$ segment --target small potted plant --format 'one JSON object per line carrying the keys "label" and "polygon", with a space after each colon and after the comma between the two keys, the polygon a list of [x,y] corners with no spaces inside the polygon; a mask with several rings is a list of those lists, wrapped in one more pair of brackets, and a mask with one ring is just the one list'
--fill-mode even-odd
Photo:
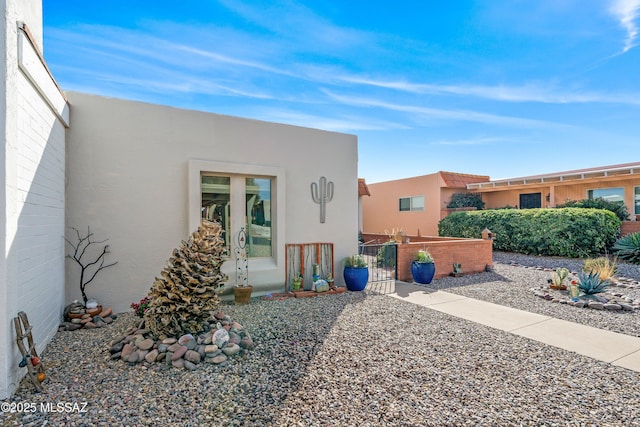
{"label": "small potted plant", "polygon": [[355,254],[346,258],[343,273],[344,278],[347,289],[351,291],[360,291],[364,290],[368,281],[369,273],[367,264],[363,256],[358,254]]}
{"label": "small potted plant", "polygon": [[426,248],[418,252],[412,262],[411,267],[412,275],[416,283],[423,284],[430,284],[433,279],[435,272],[435,264],[432,256]]}
{"label": "small potted plant", "polygon": [[564,282],[567,277],[569,273],[569,270],[561,267],[562,268],[557,268],[552,278],[549,286],[551,289],[562,290],[566,290],[567,288]]}
{"label": "small potted plant", "polygon": [[301,290],[302,284],[304,280],[303,276],[298,272],[293,276],[292,281],[292,287],[293,291],[297,291]]}

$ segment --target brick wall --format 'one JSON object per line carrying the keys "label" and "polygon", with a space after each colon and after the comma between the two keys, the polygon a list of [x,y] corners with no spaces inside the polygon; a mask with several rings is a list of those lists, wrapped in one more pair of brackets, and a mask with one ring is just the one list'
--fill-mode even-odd
{"label": "brick wall", "polygon": [[[411,267],[411,262],[419,250],[426,249],[432,254],[436,267],[435,278],[445,277],[452,272],[454,262],[462,264],[462,273],[476,273],[484,271],[487,265],[492,266],[492,260],[493,240],[488,240],[422,236],[409,236],[410,243],[397,245],[398,274],[398,280],[412,282]],[[365,242],[372,241],[385,242],[389,240],[387,236],[377,234],[365,233],[361,236]]]}
{"label": "brick wall", "polygon": [[65,230],[65,128],[68,123],[68,106],[64,97],[48,72],[30,38],[29,30],[16,29],[16,2],[10,2],[7,13],[11,15],[10,25],[6,27],[7,41],[6,101],[5,109],[6,123],[3,151],[6,168],[4,175],[5,208],[3,241],[5,257],[0,269],[3,285],[0,294],[0,399],[12,395],[27,369],[17,366],[22,357],[17,349],[12,319],[22,310],[26,313],[33,328],[32,333],[37,350],[40,354],[57,331],[65,303],[64,236]]}

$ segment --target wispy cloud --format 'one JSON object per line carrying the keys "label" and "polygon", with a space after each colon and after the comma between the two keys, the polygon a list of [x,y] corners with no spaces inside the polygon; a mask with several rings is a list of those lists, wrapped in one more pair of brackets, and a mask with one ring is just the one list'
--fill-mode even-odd
{"label": "wispy cloud", "polygon": [[[348,49],[364,44],[370,40],[371,34],[351,28],[337,25],[320,16],[310,9],[293,1],[268,1],[264,4],[260,4],[227,0],[219,0],[223,5],[248,21],[267,30],[283,38],[292,44],[300,44],[308,51],[327,51],[327,49]],[[304,33],[304,37],[299,36]]]}
{"label": "wispy cloud", "polygon": [[636,40],[638,36],[638,26],[636,21],[640,16],[640,0],[614,0],[610,7],[610,12],[619,20],[619,24],[626,30],[626,36],[622,53],[625,53],[637,45]]}
{"label": "wispy cloud", "polygon": [[469,110],[458,110],[442,109],[411,105],[390,103],[379,99],[348,96],[335,94],[329,91],[324,91],[327,95],[336,101],[346,105],[365,107],[373,107],[412,114],[422,119],[429,119],[453,121],[474,122],[486,124],[496,124],[508,126],[525,127],[556,126],[561,126],[560,124],[539,120],[513,117],[473,111]]}
{"label": "wispy cloud", "polygon": [[275,109],[276,108],[259,111],[254,116],[261,120],[270,121],[274,121],[298,126],[322,129],[338,132],[346,132],[392,130],[406,129],[409,127],[402,124],[384,120],[374,119],[370,117],[364,117],[351,114],[337,118],[324,115],[316,115],[290,111],[281,108]]}
{"label": "wispy cloud", "polygon": [[378,80],[364,77],[343,75],[337,78],[343,81],[350,83],[371,86],[417,94],[446,95],[469,96],[485,99],[509,102],[531,102],[557,104],[580,103],[618,103],[634,105],[640,105],[640,96],[635,96],[624,94],[572,93],[554,86],[537,83],[528,83],[520,86],[492,85],[441,85],[409,82],[404,80]]}
{"label": "wispy cloud", "polygon": [[514,139],[499,137],[476,137],[478,138],[460,139],[448,139],[435,141],[430,143],[432,145],[462,146],[483,145],[494,145],[499,143],[503,143],[524,142],[524,141],[513,138]]}

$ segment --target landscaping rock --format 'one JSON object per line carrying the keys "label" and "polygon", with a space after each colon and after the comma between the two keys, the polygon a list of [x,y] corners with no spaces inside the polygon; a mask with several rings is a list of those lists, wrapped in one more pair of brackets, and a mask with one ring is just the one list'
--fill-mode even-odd
{"label": "landscaping rock", "polygon": [[148,352],[149,353],[145,356],[145,360],[149,363],[154,363],[156,360],[159,354],[158,350],[156,349],[153,350]]}
{"label": "landscaping rock", "polygon": [[182,345],[178,345],[178,347],[174,352],[172,358],[173,362],[174,361],[182,357],[188,350],[188,348],[187,347]]}

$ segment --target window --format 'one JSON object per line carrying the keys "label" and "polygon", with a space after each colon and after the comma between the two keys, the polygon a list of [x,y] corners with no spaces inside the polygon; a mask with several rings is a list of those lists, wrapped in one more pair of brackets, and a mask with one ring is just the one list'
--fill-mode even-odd
{"label": "window", "polygon": [[[271,196],[272,177],[265,177],[233,175],[222,176],[203,172],[201,176],[201,217],[208,220],[220,222],[223,229],[223,237],[228,250],[227,256],[231,256],[231,251],[236,248],[238,243],[234,240],[237,233],[232,231],[237,227],[245,226],[246,236],[245,246],[247,257],[251,258],[272,256]],[[242,199],[238,199],[235,195],[242,195]]]}
{"label": "window", "polygon": [[528,209],[541,208],[542,204],[542,197],[541,193],[528,193],[524,194],[520,194],[519,197],[520,209]]}
{"label": "window", "polygon": [[624,189],[620,187],[621,188],[602,188],[598,189],[588,190],[587,197],[591,200],[601,198],[608,202],[624,202]]}
{"label": "window", "polygon": [[272,255],[271,230],[271,178],[262,178],[252,177],[246,178],[245,187],[247,223],[247,257],[268,257]]}
{"label": "window", "polygon": [[[230,177],[214,176],[201,176],[201,183],[202,203],[201,214],[202,218],[212,221],[220,223],[223,229],[222,237],[225,241],[228,250],[230,246],[231,225],[230,206]],[[226,256],[230,255],[227,251]]]}
{"label": "window", "polygon": [[634,204],[635,206],[634,211],[635,215],[640,215],[640,186],[636,186],[634,189]]}
{"label": "window", "polygon": [[407,197],[399,199],[399,211],[424,211],[425,204],[424,203],[424,196],[415,196],[413,197]]}

